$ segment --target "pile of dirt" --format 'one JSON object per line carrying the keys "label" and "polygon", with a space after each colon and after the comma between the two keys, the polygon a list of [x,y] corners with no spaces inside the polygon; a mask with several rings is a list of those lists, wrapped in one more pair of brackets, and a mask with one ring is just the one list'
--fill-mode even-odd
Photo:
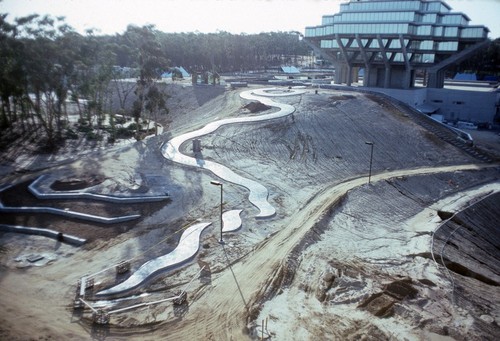
{"label": "pile of dirt", "polygon": [[251,102],[246,105],[243,108],[247,110],[251,113],[255,113],[265,111],[270,109],[271,107],[268,106],[260,102]]}
{"label": "pile of dirt", "polygon": [[368,311],[378,317],[389,317],[394,315],[394,305],[397,303],[402,301],[407,298],[414,299],[418,292],[412,285],[411,279],[406,279],[392,282],[386,285],[385,289],[381,292],[371,295],[359,305],[359,307]]}

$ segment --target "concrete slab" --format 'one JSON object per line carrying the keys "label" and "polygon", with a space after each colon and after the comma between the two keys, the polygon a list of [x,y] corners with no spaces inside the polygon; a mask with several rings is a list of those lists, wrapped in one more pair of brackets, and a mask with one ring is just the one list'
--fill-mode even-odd
{"label": "concrete slab", "polygon": [[206,227],[210,226],[212,223],[198,223],[186,229],[182,235],[176,248],[170,253],[151,260],[145,263],[125,281],[111,288],[98,292],[97,295],[111,295],[130,290],[136,287],[158,272],[167,270],[180,264],[190,259],[198,252],[199,248],[200,235]]}
{"label": "concrete slab", "polygon": [[223,232],[230,232],[238,230],[241,226],[242,225],[242,221],[240,215],[241,211],[242,212],[241,208],[240,210],[233,210],[225,212],[224,212],[222,217],[223,221]]}

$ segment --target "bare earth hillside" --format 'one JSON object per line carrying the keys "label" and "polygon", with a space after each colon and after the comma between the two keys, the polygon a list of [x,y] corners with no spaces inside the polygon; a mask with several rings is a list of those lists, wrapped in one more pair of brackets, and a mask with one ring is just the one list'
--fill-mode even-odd
{"label": "bare earth hillside", "polygon": [[[224,183],[224,210],[242,209],[242,228],[224,235],[225,244],[219,244],[219,189],[209,182],[217,179],[213,174],[167,161],[161,154],[160,146],[174,136],[194,130],[220,118],[267,114],[278,109],[248,104],[238,96],[241,91],[214,87],[170,86],[170,114],[160,120],[164,133],[139,142],[129,141],[110,146],[103,142],[93,146],[68,144],[55,155],[32,155],[10,148],[0,164],[3,185],[14,185],[0,192],[3,206],[47,206],[105,216],[141,214],[140,220],[108,225],[44,214],[22,213],[0,213],[0,224],[46,228],[87,239],[81,247],[40,236],[0,232],[0,340],[242,340],[262,338],[280,340],[494,340],[500,333],[499,199],[500,179],[497,162],[485,163],[445,141],[416,123],[412,113],[377,96],[349,91],[306,89],[305,94],[275,99],[297,108],[291,116],[264,122],[224,126],[201,138],[201,160],[213,160],[269,188],[269,200],[278,213],[270,219],[255,219],[258,211],[248,200],[248,190],[234,184]],[[137,288],[114,297],[100,298],[94,293],[126,279],[130,274],[116,275],[114,265],[129,259],[132,273],[146,261],[173,251],[184,228],[200,221],[213,222],[202,234],[199,250],[194,259],[168,272],[161,272]],[[169,193],[170,200],[154,203],[118,204],[96,202],[88,199],[38,200],[27,190],[28,185],[41,174],[47,174],[58,190],[91,188],[93,192],[125,195]],[[186,304],[178,305],[166,302],[110,315],[109,325],[94,324],[90,310],[72,309],[78,282],[84,275],[97,273],[94,287],[85,296],[94,306],[120,308],[173,296],[190,282]],[[366,142],[374,143],[372,175],[368,185],[370,146]],[[186,155],[194,155],[190,140],[181,148]]]}

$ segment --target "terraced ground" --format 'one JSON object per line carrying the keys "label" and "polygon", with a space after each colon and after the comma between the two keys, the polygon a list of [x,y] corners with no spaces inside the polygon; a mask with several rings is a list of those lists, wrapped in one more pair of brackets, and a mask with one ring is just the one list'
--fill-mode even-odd
{"label": "terraced ground", "polygon": [[[195,261],[175,271],[162,274],[115,304],[115,308],[171,296],[205,266],[205,271],[197,277],[188,293],[188,304],[178,307],[165,304],[113,315],[109,326],[102,327],[91,324],[90,314],[74,315],[71,308],[76,281],[85,273],[97,272],[125,258],[136,256],[132,270],[153,257],[169,252],[176,245],[175,231],[197,219],[218,222],[218,188],[209,184],[215,178],[202,170],[181,166],[161,160],[159,146],[174,135],[194,130],[213,120],[226,117],[267,113],[250,113],[236,91],[228,91],[196,106],[189,102],[189,110],[174,110],[166,134],[121,150],[83,157],[75,163],[52,170],[63,174],[81,174],[87,169],[109,178],[119,178],[123,169],[129,174],[139,173],[167,185],[173,201],[153,209],[134,226],[129,226],[100,242],[96,226],[92,243],[81,249],[58,248],[59,258],[49,266],[19,270],[12,259],[35,247],[29,240],[8,234],[1,236],[2,263],[0,301],[8,313],[0,316],[0,336],[11,339],[40,338],[106,339],[245,340],[264,336],[273,339],[403,339],[416,340],[449,337],[456,340],[493,339],[499,332],[498,260],[469,259],[482,253],[472,252],[460,259],[444,252],[452,274],[433,259],[433,251],[440,257],[440,240],[458,245],[464,242],[448,239],[453,226],[440,228],[433,247],[433,232],[442,220],[440,211],[458,212],[473,199],[483,203],[490,226],[468,211],[466,218],[457,215],[449,224],[468,219],[484,229],[476,230],[479,235],[498,225],[498,202],[486,195],[500,191],[498,164],[490,163],[443,140],[433,132],[416,123],[412,113],[384,99],[350,91],[309,90],[304,95],[278,100],[297,107],[292,116],[261,123],[226,126],[202,138],[202,158],[224,164],[245,176],[260,182],[270,190],[270,202],[278,209],[275,217],[263,220],[253,218],[258,212],[246,199],[247,191],[230,183],[224,186],[224,209],[242,209],[243,227],[238,231],[224,235],[225,244],[220,246],[218,225],[202,234],[201,249]],[[126,279],[122,276],[102,275],[94,291]],[[374,143],[372,184],[367,185],[370,150],[367,141]],[[39,249],[54,250],[54,244],[34,237]],[[192,154],[190,142],[182,146],[186,154]],[[78,234],[79,224],[71,223],[72,234]],[[189,95],[189,101],[193,101],[193,90],[178,90]],[[488,271],[471,270],[488,264]],[[484,240],[479,238],[475,244],[481,249]],[[112,213],[111,205],[102,209]],[[183,106],[180,94],[177,106]]]}

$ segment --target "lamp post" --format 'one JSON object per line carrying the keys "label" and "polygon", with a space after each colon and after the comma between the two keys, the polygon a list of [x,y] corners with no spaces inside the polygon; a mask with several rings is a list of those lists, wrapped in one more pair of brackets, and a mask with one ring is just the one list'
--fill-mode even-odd
{"label": "lamp post", "polygon": [[223,185],[221,182],[215,181],[213,181],[209,182],[213,185],[218,186],[220,186],[220,241],[219,241],[222,245],[223,243],[222,235],[223,229],[223,221],[222,217],[223,211]]}
{"label": "lamp post", "polygon": [[371,181],[371,177],[372,165],[373,155],[374,143],[372,142],[366,142],[364,143],[371,146],[370,167],[369,165],[369,176],[368,183],[369,185]]}

